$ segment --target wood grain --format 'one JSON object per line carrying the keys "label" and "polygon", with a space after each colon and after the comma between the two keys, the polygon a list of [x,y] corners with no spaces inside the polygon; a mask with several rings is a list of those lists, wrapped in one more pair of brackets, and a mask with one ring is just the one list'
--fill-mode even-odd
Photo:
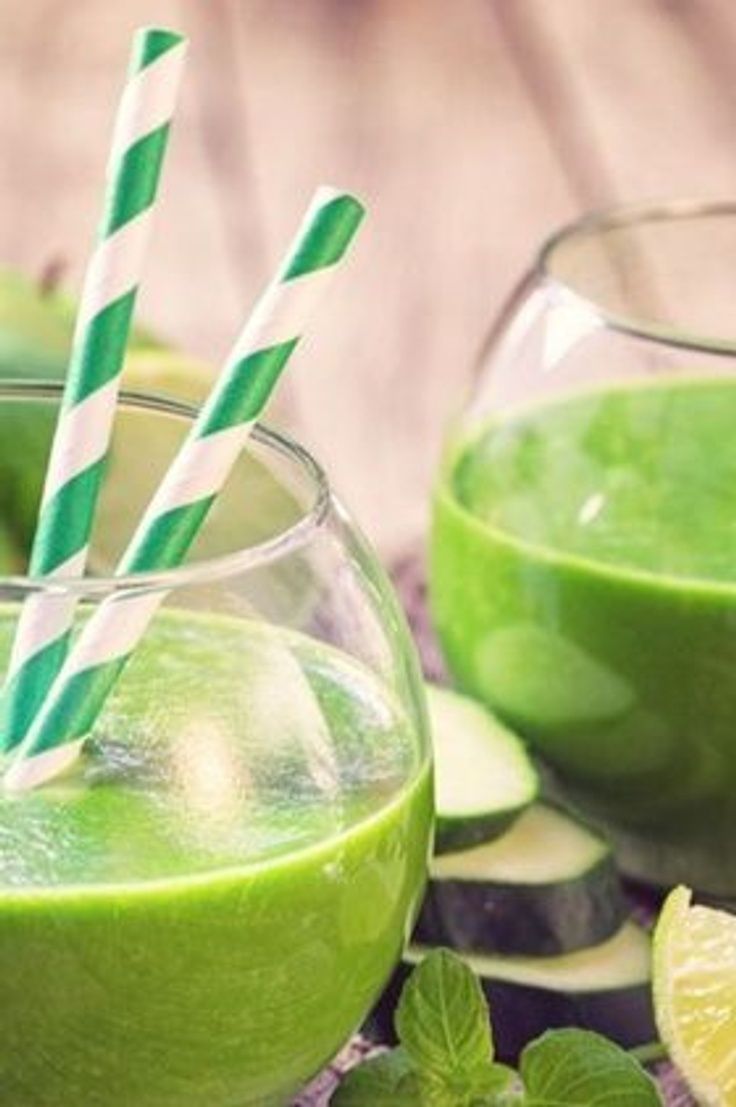
{"label": "wood grain", "polygon": [[489,323],[543,235],[587,206],[654,195],[729,193],[736,178],[735,97],[731,73],[736,46],[736,12],[730,0],[375,0],[136,0],[114,5],[98,0],[0,0],[0,261],[37,271],[52,257],[65,257],[72,286],[77,284],[97,212],[109,125],[133,26],[159,21],[182,27],[193,38],[190,71],[174,138],[141,310],[174,340],[217,361],[280,251],[313,187],[324,179],[359,191],[370,203],[371,220],[329,307],[313,330],[274,412],[274,418],[308,442],[325,461],[338,487],[386,556],[392,558],[422,538],[429,489],[445,422],[468,388],[475,352]]}

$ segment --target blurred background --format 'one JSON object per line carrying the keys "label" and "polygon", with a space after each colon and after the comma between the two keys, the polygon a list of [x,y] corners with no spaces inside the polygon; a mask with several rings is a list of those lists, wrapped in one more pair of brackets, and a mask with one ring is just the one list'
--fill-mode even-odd
{"label": "blurred background", "polygon": [[732,196],[736,185],[736,3],[732,0],[130,0],[0,0],[0,262],[36,276],[51,271],[76,292],[97,216],[108,138],[133,28],[141,23],[170,25],[192,36],[184,100],[176,124],[139,316],[185,349],[218,363],[252,300],[273,267],[315,185],[327,181],[359,192],[371,211],[358,247],[283,388],[271,419],[311,445],[389,563],[420,544],[443,427],[466,394],[483,334],[543,236],[589,206],[674,195]]}

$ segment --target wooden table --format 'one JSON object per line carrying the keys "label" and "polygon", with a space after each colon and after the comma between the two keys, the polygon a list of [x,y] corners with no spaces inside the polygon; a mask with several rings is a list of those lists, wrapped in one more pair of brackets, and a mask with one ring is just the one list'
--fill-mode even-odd
{"label": "wooden table", "polygon": [[115,4],[102,0],[0,0],[0,260],[37,272],[52,256],[62,258],[75,288],[97,213],[109,125],[133,26],[155,20],[182,28],[192,37],[191,66],[170,160],[141,309],[149,320],[177,341],[216,362],[278,254],[314,185],[325,179],[356,190],[368,200],[372,217],[346,273],[289,378],[273,417],[313,446],[367,530],[390,560],[420,538],[443,425],[468,388],[474,352],[492,317],[544,234],[590,205],[676,193],[732,194],[736,183],[736,4],[731,0],[129,0]]}

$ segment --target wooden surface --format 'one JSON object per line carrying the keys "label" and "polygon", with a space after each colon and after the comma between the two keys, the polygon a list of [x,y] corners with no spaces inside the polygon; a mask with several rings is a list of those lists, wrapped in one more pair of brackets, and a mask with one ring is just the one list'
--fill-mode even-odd
{"label": "wooden surface", "polygon": [[732,194],[736,183],[736,3],[728,0],[127,0],[0,0],[0,260],[37,272],[51,256],[63,256],[74,288],[97,215],[108,131],[133,26],[158,20],[186,30],[192,37],[191,64],[173,146],[142,307],[147,318],[178,342],[216,361],[287,238],[314,185],[325,179],[359,191],[370,204],[371,218],[355,256],[293,371],[274,417],[314,447],[371,536],[391,559],[418,541],[425,524],[427,494],[444,423],[468,386],[474,352],[494,313],[545,233],[590,205],[677,193]]}

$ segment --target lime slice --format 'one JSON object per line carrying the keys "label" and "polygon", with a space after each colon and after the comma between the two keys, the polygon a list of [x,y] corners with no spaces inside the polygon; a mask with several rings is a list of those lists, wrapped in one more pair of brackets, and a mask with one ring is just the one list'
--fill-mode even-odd
{"label": "lime slice", "polygon": [[703,1107],[736,1107],[736,916],[722,911],[691,905],[691,891],[679,886],[670,894],[661,913],[654,937],[654,1001],[659,1032],[672,1057]]}

